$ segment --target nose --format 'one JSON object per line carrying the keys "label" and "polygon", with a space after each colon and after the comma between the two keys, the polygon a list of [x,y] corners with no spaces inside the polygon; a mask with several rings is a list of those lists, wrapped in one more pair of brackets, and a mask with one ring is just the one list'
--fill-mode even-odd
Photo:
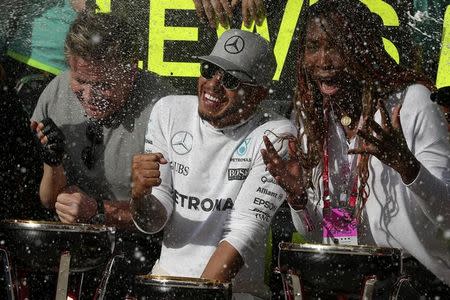
{"label": "nose", "polygon": [[81,93],[81,95],[84,101],[89,101],[93,98],[93,94],[92,87],[87,85],[85,85],[82,90]]}
{"label": "nose", "polygon": [[326,49],[320,49],[318,53],[317,64],[318,66],[324,69],[327,69],[332,68],[332,61],[330,53],[330,50]]}
{"label": "nose", "polygon": [[223,73],[219,71],[218,70],[208,82],[209,85],[215,90],[220,90],[222,87],[222,81]]}

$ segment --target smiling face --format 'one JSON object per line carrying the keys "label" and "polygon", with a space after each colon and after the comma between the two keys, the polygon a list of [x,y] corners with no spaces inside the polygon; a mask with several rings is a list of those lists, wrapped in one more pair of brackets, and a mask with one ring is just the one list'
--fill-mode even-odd
{"label": "smiling face", "polygon": [[199,77],[197,89],[199,102],[198,108],[198,112],[201,118],[207,121],[216,128],[221,128],[237,124],[244,120],[248,119],[254,112],[259,104],[267,96],[267,90],[263,87],[240,84],[235,90],[227,89],[222,85],[223,70],[219,70],[209,79],[202,76]]}
{"label": "smiling face", "polygon": [[70,85],[88,116],[95,119],[102,119],[109,116],[123,106],[127,99],[131,91],[134,79],[135,69],[122,67],[114,64],[98,63],[88,61],[76,56],[70,56],[68,60],[70,68]]}
{"label": "smiling face", "polygon": [[312,80],[316,84],[318,89],[324,98],[333,101],[340,102],[348,97],[354,90],[358,88],[358,82],[348,71],[347,66],[347,62],[336,46],[323,29],[326,24],[326,20],[318,18],[314,18],[308,24],[304,56],[304,64],[308,74]]}

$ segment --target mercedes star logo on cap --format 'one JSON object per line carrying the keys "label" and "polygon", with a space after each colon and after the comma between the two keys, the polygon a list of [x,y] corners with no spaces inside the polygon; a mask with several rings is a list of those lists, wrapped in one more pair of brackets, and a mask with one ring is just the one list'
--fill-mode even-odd
{"label": "mercedes star logo on cap", "polygon": [[192,135],[188,132],[184,131],[179,131],[172,136],[171,142],[171,146],[172,148],[177,154],[182,155],[189,153],[192,149],[193,139]]}
{"label": "mercedes star logo on cap", "polygon": [[244,48],[245,44],[244,40],[239,36],[232,36],[225,42],[224,49],[229,53],[233,54],[237,54],[241,52]]}

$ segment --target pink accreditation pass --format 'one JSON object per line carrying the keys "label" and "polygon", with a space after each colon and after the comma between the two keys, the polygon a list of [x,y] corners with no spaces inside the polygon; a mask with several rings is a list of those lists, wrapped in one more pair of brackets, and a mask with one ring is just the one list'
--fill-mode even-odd
{"label": "pink accreditation pass", "polygon": [[345,208],[330,208],[323,216],[323,243],[326,244],[358,245],[357,223],[355,219],[351,215]]}

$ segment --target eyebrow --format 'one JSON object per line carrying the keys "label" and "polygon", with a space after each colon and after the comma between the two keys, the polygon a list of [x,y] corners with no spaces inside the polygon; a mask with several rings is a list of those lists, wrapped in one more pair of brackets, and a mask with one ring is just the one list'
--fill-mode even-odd
{"label": "eyebrow", "polygon": [[74,79],[81,84],[88,84],[92,86],[96,86],[109,87],[113,84],[112,83],[107,81],[92,81],[81,78],[75,76]]}

